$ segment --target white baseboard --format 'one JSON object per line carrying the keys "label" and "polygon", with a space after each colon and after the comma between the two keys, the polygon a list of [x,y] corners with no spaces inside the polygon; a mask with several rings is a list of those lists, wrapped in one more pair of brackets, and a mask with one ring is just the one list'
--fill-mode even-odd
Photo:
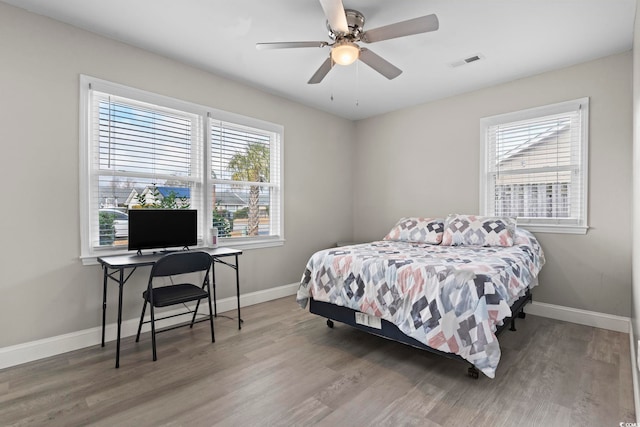
{"label": "white baseboard", "polygon": [[568,307],[533,301],[532,303],[525,306],[525,312],[530,314],[579,324],[589,326],[626,333],[629,333],[630,318]]}
{"label": "white baseboard", "polygon": [[637,350],[637,346],[632,322],[630,322],[629,329],[630,345],[631,361],[632,377],[633,383],[634,401],[636,420],[637,421],[640,416],[640,381],[638,367],[639,369],[636,348]]}
{"label": "white baseboard", "polygon": [[[102,327],[100,326],[84,330],[12,346],[0,348],[0,369],[9,367],[52,356],[87,347],[100,344]],[[299,286],[299,282],[269,289],[241,295],[240,300],[240,306],[244,307],[284,297],[295,295]],[[137,332],[139,318],[122,321],[121,329],[121,337],[134,336]],[[218,313],[237,310],[237,298],[234,296],[216,301]],[[117,336],[117,325],[115,323],[106,325],[105,332],[105,341],[114,341]],[[179,317],[158,322],[157,327],[169,326],[185,321],[185,317]],[[180,312],[180,310],[165,311],[162,315],[169,315]],[[204,313],[203,309],[207,311],[206,304],[201,304],[199,312]],[[148,326],[142,330],[149,330]]]}

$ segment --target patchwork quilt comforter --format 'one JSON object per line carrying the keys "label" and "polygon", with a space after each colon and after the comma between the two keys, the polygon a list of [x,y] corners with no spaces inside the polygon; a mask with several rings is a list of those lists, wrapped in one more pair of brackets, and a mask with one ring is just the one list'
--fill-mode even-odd
{"label": "patchwork quilt comforter", "polygon": [[297,301],[304,309],[309,298],[349,308],[384,319],[396,325],[401,331],[434,349],[456,354],[470,362],[487,376],[493,378],[500,359],[500,348],[495,333],[505,318],[511,316],[510,306],[530,288],[537,284],[536,278],[545,261],[543,252],[536,238],[527,230],[517,229],[513,247],[445,246],[397,241],[380,241],[319,251],[308,260],[297,295]]}

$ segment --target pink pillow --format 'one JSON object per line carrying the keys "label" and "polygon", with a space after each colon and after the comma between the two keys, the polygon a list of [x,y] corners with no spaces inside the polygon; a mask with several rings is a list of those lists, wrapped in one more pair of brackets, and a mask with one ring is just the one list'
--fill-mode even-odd
{"label": "pink pillow", "polygon": [[489,217],[470,215],[458,215],[450,214],[445,221],[442,245],[449,246],[465,245],[486,246],[501,246],[506,247],[513,246],[516,224],[516,219],[509,217]]}
{"label": "pink pillow", "polygon": [[399,220],[383,240],[403,241],[419,243],[438,244],[442,241],[444,224],[443,219],[436,218],[406,217]]}

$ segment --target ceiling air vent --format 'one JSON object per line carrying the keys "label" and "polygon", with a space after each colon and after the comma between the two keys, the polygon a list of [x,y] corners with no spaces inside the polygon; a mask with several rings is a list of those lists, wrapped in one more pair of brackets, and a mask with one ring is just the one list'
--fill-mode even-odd
{"label": "ceiling air vent", "polygon": [[460,67],[458,66],[469,64],[485,58],[482,54],[476,54],[460,60],[452,62],[450,65],[453,67]]}

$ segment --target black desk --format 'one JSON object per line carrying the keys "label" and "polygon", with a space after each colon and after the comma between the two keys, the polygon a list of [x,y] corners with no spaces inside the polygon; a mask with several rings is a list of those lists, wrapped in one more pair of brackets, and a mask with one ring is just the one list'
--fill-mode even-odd
{"label": "black desk", "polygon": [[[102,348],[105,344],[106,305],[107,297],[107,288],[108,278],[119,284],[117,329],[116,352],[116,368],[119,368],[119,361],[122,315],[123,291],[124,285],[138,267],[153,265],[165,253],[153,253],[155,254],[135,255],[132,254],[98,257],[97,260],[102,266],[103,270],[103,302],[102,325]],[[240,316],[240,295],[239,282],[238,255],[243,254],[241,249],[221,248],[211,249],[197,249],[208,253],[213,257],[212,272],[212,282],[214,306],[214,313],[217,317],[216,294],[215,267],[215,263],[221,263],[234,269],[236,273],[236,285],[238,320],[238,327],[241,329],[242,320]],[[225,261],[222,258],[235,256],[235,265]],[[125,275],[125,270],[128,269],[132,269]]]}

